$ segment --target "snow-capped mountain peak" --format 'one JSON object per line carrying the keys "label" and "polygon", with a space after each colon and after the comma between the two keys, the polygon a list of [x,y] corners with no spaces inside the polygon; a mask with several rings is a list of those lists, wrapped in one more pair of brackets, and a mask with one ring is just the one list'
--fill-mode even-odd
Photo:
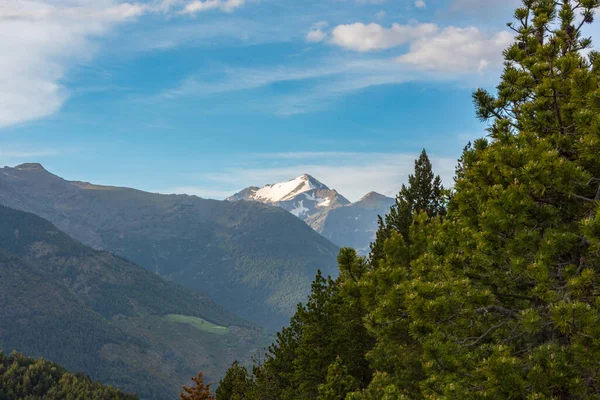
{"label": "snow-capped mountain peak", "polygon": [[255,191],[254,195],[252,196],[254,200],[264,202],[279,202],[289,200],[302,193],[308,192],[315,189],[324,190],[329,190],[329,188],[308,174],[305,174],[286,182],[267,185]]}
{"label": "snow-capped mountain peak", "polygon": [[291,180],[284,182],[266,185],[260,188],[256,187],[249,187],[225,200],[232,201],[238,201],[243,200],[260,202],[281,207],[302,219],[305,219],[318,212],[326,209],[349,204],[349,201],[334,190],[329,189],[325,184],[308,174],[304,174]]}
{"label": "snow-capped mountain peak", "polygon": [[315,230],[339,246],[351,246],[359,250],[363,254],[369,254],[369,244],[373,241],[378,227],[377,223],[378,215],[386,215],[395,202],[394,198],[387,197],[375,192],[371,192],[355,203],[351,203],[335,190],[331,189],[310,175],[305,174],[285,182],[270,184],[262,187],[250,186],[225,200],[230,201],[255,201],[282,208],[304,221]]}

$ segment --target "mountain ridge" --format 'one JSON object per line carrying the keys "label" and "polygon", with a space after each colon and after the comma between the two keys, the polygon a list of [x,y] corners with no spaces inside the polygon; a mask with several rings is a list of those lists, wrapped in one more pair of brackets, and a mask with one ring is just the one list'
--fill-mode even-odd
{"label": "mountain ridge", "polygon": [[169,280],[205,294],[235,313],[260,325],[276,330],[288,322],[298,303],[305,300],[317,269],[335,277],[338,247],[283,210],[254,202],[226,202],[185,195],[164,195],[131,189],[68,181],[47,171],[22,165],[18,168],[3,167],[0,171],[0,204],[37,214],[49,220],[66,233],[87,245],[97,249],[104,249],[125,257]]}
{"label": "mountain ridge", "polygon": [[317,232],[340,247],[354,247],[363,255],[368,254],[370,242],[374,240],[377,229],[377,217],[388,213],[391,206],[396,203],[394,199],[373,191],[369,192],[359,200],[353,203],[340,194],[309,174],[304,174],[288,181],[266,185],[262,187],[251,186],[227,198],[226,201],[250,201],[262,203],[282,208],[304,221]]}

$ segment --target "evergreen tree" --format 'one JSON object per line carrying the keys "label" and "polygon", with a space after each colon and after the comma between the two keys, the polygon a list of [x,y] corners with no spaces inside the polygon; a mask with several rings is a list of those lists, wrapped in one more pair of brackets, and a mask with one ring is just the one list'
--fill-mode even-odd
{"label": "evergreen tree", "polygon": [[190,387],[184,386],[180,395],[180,400],[214,400],[215,398],[209,389],[212,384],[205,384],[204,381],[203,373],[199,372],[197,376],[192,378],[194,386]]}
{"label": "evergreen tree", "polygon": [[309,303],[300,307],[290,326],[280,333],[267,361],[254,369],[258,399],[285,399],[308,398],[362,400],[431,399],[597,399],[600,394],[600,274],[600,54],[589,50],[592,41],[581,36],[585,25],[593,22],[594,10],[600,6],[600,0],[525,0],[515,13],[516,42],[505,53],[505,68],[496,96],[479,89],[474,96],[478,117],[490,122],[488,139],[481,139],[466,147],[457,169],[454,192],[446,210],[442,189],[423,152],[418,169],[401,192],[393,212],[381,222],[369,265],[348,248],[339,253],[340,277],[334,281],[317,276]]}
{"label": "evergreen tree", "polygon": [[[312,291],[306,305],[300,305],[289,326],[278,333],[276,342],[270,347],[265,361],[255,366],[252,379],[229,379],[226,387],[227,393],[237,392],[244,393],[242,398],[255,399],[316,399],[320,394],[320,387],[326,386],[327,397],[335,389],[338,396],[346,397],[342,390],[349,392],[366,386],[371,380],[371,370],[364,356],[373,345],[373,338],[368,334],[363,322],[365,311],[362,304],[358,281],[366,269],[366,262],[351,249],[343,249],[338,259],[341,271],[337,280],[326,278],[319,272],[312,286]],[[239,367],[234,366],[228,371],[227,377],[240,376],[242,372],[235,372]],[[343,371],[342,382],[338,381],[337,371]],[[219,400],[221,395],[217,392]]]}
{"label": "evergreen tree", "polygon": [[246,400],[254,398],[254,384],[246,368],[242,367],[236,360],[228,370],[224,378],[222,379],[216,392],[216,400]]}
{"label": "evergreen tree", "polygon": [[328,367],[326,382],[319,386],[319,395],[318,400],[344,400],[349,393],[359,389],[359,384],[353,376],[349,374],[347,367],[342,363],[341,359],[338,358],[335,362]]}
{"label": "evergreen tree", "polygon": [[393,231],[399,232],[403,236],[405,241],[409,241],[409,231],[415,213],[424,212],[431,217],[446,214],[444,195],[445,191],[441,183],[441,178],[434,174],[431,163],[425,149],[415,162],[414,174],[408,176],[408,186],[403,184],[399,193],[396,198],[396,203],[391,209],[389,214],[385,217],[385,221],[380,216],[378,221],[379,227],[375,241],[371,246],[370,258],[375,265],[383,256],[383,247],[385,240],[389,239]]}
{"label": "evergreen tree", "polygon": [[93,382],[88,377],[81,374],[71,374],[57,364],[46,361],[42,359],[35,360],[15,352],[6,357],[0,351],[0,400],[33,399],[61,400],[65,399],[82,400],[92,399],[113,400],[136,400],[137,396],[125,394],[116,389]]}
{"label": "evergreen tree", "polygon": [[430,221],[425,214],[417,214],[407,237],[392,234],[386,242],[378,271],[371,271],[362,286],[365,298],[372,298],[366,323],[378,342],[369,357],[377,371],[369,388],[350,397],[366,399],[418,398],[481,399],[529,398],[582,399],[598,398],[600,366],[596,361],[600,356],[600,305],[598,301],[600,256],[600,218],[598,214],[600,195],[600,102],[600,58],[596,52],[586,53],[592,43],[581,35],[582,28],[593,21],[594,9],[600,6],[600,0],[567,1],[525,0],[515,14],[516,43],[505,52],[505,70],[496,96],[481,90],[474,94],[478,117],[490,121],[489,139],[476,141],[463,155],[446,219]]}

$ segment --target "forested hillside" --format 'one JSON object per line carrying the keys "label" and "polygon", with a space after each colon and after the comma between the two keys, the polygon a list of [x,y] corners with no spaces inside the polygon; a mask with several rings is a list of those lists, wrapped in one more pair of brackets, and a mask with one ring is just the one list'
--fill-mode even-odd
{"label": "forested hillside", "polygon": [[296,303],[306,300],[312,279],[318,268],[335,275],[335,259],[338,248],[293,216],[281,209],[257,203],[207,200],[192,196],[170,196],[149,193],[131,189],[93,185],[88,183],[66,181],[50,173],[38,164],[27,164],[16,167],[0,169],[0,204],[37,214],[49,220],[60,229],[87,245],[99,249],[105,249],[127,258],[162,277],[204,294],[238,315],[275,330],[281,328],[293,313]]}
{"label": "forested hillside", "polygon": [[382,221],[369,259],[358,257],[354,250],[343,249],[339,257],[340,276],[334,280],[317,275],[309,302],[298,309],[289,326],[278,334],[278,340],[251,372],[234,364],[217,390],[217,399],[320,399],[325,400],[468,399],[597,399],[600,392],[600,301],[600,103],[600,53],[591,50],[591,41],[582,34],[592,21],[600,0],[565,1],[524,0],[509,27],[515,31],[515,43],[505,51],[505,69],[495,95],[479,89],[473,96],[478,119],[489,122],[489,136],[467,146],[459,162],[453,192],[443,191],[424,152],[415,165],[415,172],[401,192],[392,213]]}
{"label": "forested hillside", "polygon": [[116,389],[93,382],[84,375],[69,373],[59,365],[41,359],[35,360],[26,357],[21,354],[15,353],[5,356],[0,351],[0,400],[38,399],[54,400],[71,399],[133,400],[138,398],[134,395],[125,394]]}
{"label": "forested hillside", "polygon": [[60,363],[70,370],[83,372],[95,379],[148,399],[174,398],[182,387],[201,367],[211,379],[218,379],[234,359],[241,357],[246,361],[269,340],[266,334],[249,323],[230,314],[207,298],[169,282],[126,260],[106,252],[96,251],[77,242],[40,217],[0,206],[0,349],[6,352],[16,350],[35,357],[42,357]]}

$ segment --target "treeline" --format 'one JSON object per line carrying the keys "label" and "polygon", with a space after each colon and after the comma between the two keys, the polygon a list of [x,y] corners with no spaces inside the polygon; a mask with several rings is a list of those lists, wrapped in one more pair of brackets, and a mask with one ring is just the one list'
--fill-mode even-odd
{"label": "treeline", "polygon": [[21,399],[34,400],[40,399],[49,400],[136,400],[137,396],[125,394],[116,389],[93,382],[86,376],[79,374],[71,374],[60,366],[42,359],[35,360],[14,352],[7,357],[0,352],[0,400],[17,400]]}
{"label": "treeline", "polygon": [[415,172],[397,198],[397,204],[381,224],[369,258],[361,258],[351,249],[343,249],[339,256],[340,276],[336,280],[317,275],[307,304],[299,306],[288,327],[279,332],[276,341],[250,371],[235,363],[221,382],[215,396],[219,400],[259,400],[314,399],[328,400],[465,399],[597,399],[600,395],[600,149],[600,54],[591,50],[591,40],[583,36],[583,29],[592,22],[600,0],[524,0],[509,28],[515,32],[515,43],[505,51],[505,69],[495,95],[479,89],[474,95],[477,117],[489,123],[489,136],[467,146],[458,164],[453,191],[443,190],[424,152],[417,162]]}

